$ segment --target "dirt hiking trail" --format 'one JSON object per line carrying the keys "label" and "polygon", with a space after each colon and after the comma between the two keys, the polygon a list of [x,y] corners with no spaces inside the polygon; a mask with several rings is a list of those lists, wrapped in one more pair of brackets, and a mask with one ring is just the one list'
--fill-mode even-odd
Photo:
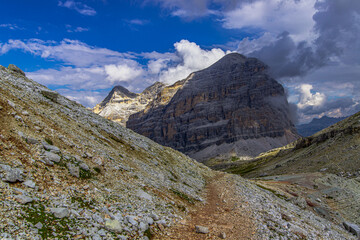
{"label": "dirt hiking trail", "polygon": [[[255,225],[250,218],[251,215],[248,207],[248,203],[239,198],[239,197],[236,193],[236,186],[232,179],[228,177],[229,175],[222,173],[217,173],[215,177],[209,179],[205,191],[205,203],[198,203],[191,209],[187,217],[176,224],[160,233],[152,239],[179,239],[183,240],[226,239],[254,239],[256,229]],[[210,232],[206,234],[202,233],[197,233],[195,229],[196,224],[207,228]]]}

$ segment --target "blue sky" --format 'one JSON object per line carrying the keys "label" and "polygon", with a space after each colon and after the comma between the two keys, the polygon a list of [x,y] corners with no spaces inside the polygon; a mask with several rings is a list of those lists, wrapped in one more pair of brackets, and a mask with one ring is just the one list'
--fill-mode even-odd
{"label": "blue sky", "polygon": [[12,62],[24,70],[29,77],[88,107],[92,107],[103,99],[113,86],[122,85],[137,93],[157,80],[170,84],[185,77],[190,73],[208,67],[229,52],[237,52],[260,59],[270,66],[271,74],[286,87],[288,99],[298,110],[299,122],[306,122],[315,117],[326,115],[335,117],[351,114],[359,110],[360,42],[360,1],[355,0],[166,0],[41,0],[14,0],[1,2],[0,17],[0,65],[6,66]]}

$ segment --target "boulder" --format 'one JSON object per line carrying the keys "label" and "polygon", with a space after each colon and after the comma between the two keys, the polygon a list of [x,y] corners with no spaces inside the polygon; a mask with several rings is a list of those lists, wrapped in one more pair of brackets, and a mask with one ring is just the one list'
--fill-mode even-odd
{"label": "boulder", "polygon": [[195,229],[197,233],[205,234],[209,233],[209,231],[208,227],[200,226],[201,225],[197,225],[196,224]]}
{"label": "boulder", "polygon": [[105,226],[108,230],[116,232],[120,232],[122,231],[122,227],[120,222],[117,220],[109,220],[105,222]]}
{"label": "boulder", "polygon": [[66,208],[52,208],[50,209],[51,213],[53,213],[56,218],[63,218],[68,217],[70,213],[68,209]]}

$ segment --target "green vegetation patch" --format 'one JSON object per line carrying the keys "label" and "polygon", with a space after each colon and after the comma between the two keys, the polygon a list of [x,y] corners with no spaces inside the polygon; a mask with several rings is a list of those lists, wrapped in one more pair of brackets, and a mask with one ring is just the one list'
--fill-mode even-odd
{"label": "green vegetation patch", "polygon": [[77,203],[81,209],[82,208],[92,209],[94,208],[93,206],[97,203],[93,200],[86,200],[78,196],[72,196],[71,199],[71,203]]}
{"label": "green vegetation patch", "polygon": [[260,184],[256,184],[257,186],[263,189],[272,193],[279,198],[284,200],[288,200],[289,199],[285,196],[281,194],[280,194],[276,191],[272,189],[265,187],[264,186]]}
{"label": "green vegetation patch", "polygon": [[75,226],[75,219],[64,218],[60,219],[55,217],[52,213],[46,211],[44,205],[37,203],[33,203],[28,205],[24,208],[25,213],[23,217],[26,221],[34,225],[41,223],[43,227],[39,231],[39,235],[44,239],[52,239],[56,237],[60,239],[68,239],[70,235],[69,233],[72,226]]}
{"label": "green vegetation patch", "polygon": [[186,194],[174,189],[171,189],[172,192],[182,199],[190,203],[190,204],[194,204],[197,200]]}

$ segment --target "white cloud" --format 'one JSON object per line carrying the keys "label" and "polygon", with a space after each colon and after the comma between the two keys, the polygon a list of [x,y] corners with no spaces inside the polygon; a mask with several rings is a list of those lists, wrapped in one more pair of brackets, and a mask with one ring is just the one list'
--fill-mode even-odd
{"label": "white cloud", "polygon": [[75,40],[65,39],[59,43],[54,41],[43,41],[39,39],[31,39],[26,41],[16,40],[10,40],[2,45],[0,51],[1,54],[4,54],[13,49],[19,49],[41,57],[47,59],[51,59],[61,61],[68,65],[73,65],[79,67],[90,66],[95,64],[99,65],[112,64],[124,58],[134,57],[130,54],[122,53],[103,48],[93,47],[86,44],[82,42]]}
{"label": "white cloud", "polygon": [[326,97],[325,94],[318,92],[312,93],[313,86],[310,84],[301,84],[299,88],[298,86],[298,89],[300,93],[300,100],[298,104],[297,105],[299,109],[303,109],[310,106],[313,107],[318,107],[322,106],[325,102],[326,101]]}
{"label": "white cloud", "polygon": [[280,34],[284,31],[288,31],[295,40],[302,40],[309,39],[310,36],[313,35],[312,31],[314,24],[312,17],[316,11],[314,7],[316,0],[261,0],[257,1],[252,1],[241,4],[238,8],[224,13],[224,27],[232,29],[235,28],[239,29],[248,28],[258,28],[268,32]]}
{"label": "white cloud", "polygon": [[66,24],[68,25],[65,26],[67,30],[67,32],[71,33],[74,32],[86,32],[90,30],[89,28],[79,27],[74,27],[70,25]]}
{"label": "white cloud", "polygon": [[139,67],[136,63],[132,64],[133,66],[128,65],[129,64],[122,64],[116,65],[114,64],[105,66],[105,71],[108,76],[107,79],[112,83],[120,82],[124,82],[135,79],[136,78],[143,74],[143,71],[140,66]]}
{"label": "white cloud", "polygon": [[165,70],[160,73],[160,81],[164,82],[169,84],[185,78],[191,73],[208,67],[223,57],[226,53],[222,50],[218,48],[214,48],[210,50],[204,50],[200,48],[200,46],[193,42],[189,42],[188,40],[182,40],[174,44],[177,54],[181,60],[181,62],[175,66],[169,68]]}
{"label": "white cloud", "polygon": [[6,28],[12,30],[23,30],[23,28],[20,28],[18,25],[14,24],[0,24],[0,28]]}
{"label": "white cloud", "polygon": [[161,71],[162,70],[167,67],[167,62],[170,60],[166,59],[157,59],[155,60],[150,60],[148,63],[148,69],[149,73],[154,74],[159,74]]}
{"label": "white cloud", "polygon": [[141,26],[149,24],[150,21],[149,20],[141,19],[132,19],[127,22],[132,25],[137,25]]}
{"label": "white cloud", "polygon": [[60,1],[58,2],[58,6],[69,8],[69,9],[74,10],[83,15],[89,16],[93,16],[97,14],[97,13],[94,9],[83,3],[74,1],[72,0],[69,0],[65,1]]}

